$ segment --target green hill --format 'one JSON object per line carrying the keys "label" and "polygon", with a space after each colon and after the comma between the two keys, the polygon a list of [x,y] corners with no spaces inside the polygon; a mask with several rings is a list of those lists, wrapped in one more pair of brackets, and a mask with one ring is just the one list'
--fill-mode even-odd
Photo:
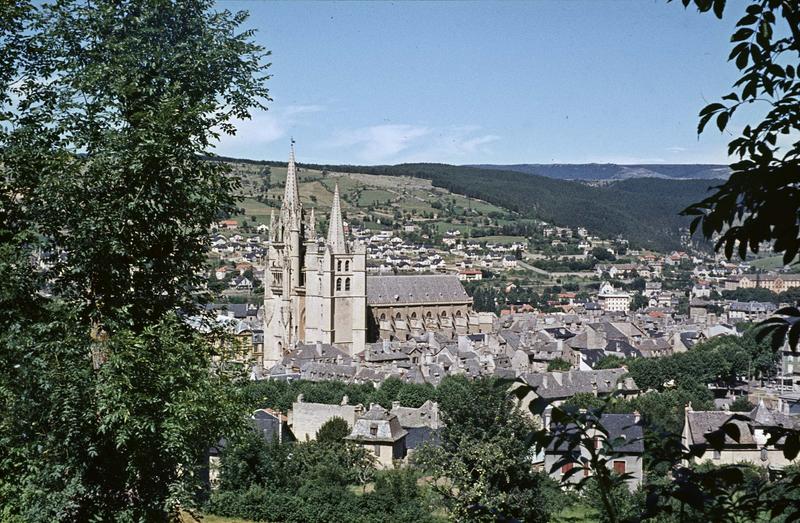
{"label": "green hill", "polygon": [[[702,200],[710,187],[719,184],[719,180],[651,178],[634,178],[606,181],[596,184],[557,179],[526,173],[488,168],[434,164],[403,164],[391,166],[365,166],[301,164],[301,197],[311,205],[329,206],[334,180],[338,181],[348,208],[362,219],[390,218],[396,210],[422,217],[442,212],[433,208],[434,202],[446,198],[468,198],[454,203],[480,216],[502,208],[514,212],[518,217],[540,219],[560,226],[585,227],[594,234],[611,238],[620,235],[639,247],[664,251],[680,248],[681,228],[688,227],[689,219],[678,214],[689,204]],[[242,179],[245,188],[256,189],[260,183],[257,174],[270,165],[271,171],[269,192],[262,201],[260,211],[247,213],[257,214],[257,221],[266,221],[269,207],[279,207],[286,162],[250,162],[225,158]],[[466,226],[476,225],[480,220],[468,220]],[[245,191],[243,195],[254,196],[256,191]],[[250,207],[260,205],[250,199]],[[424,185],[413,183],[414,178]]]}
{"label": "green hill", "polygon": [[308,165],[309,168],[380,175],[413,177],[430,180],[434,186],[512,210],[527,218],[538,218],[561,226],[584,227],[596,234],[606,237],[621,235],[637,246],[664,251],[680,247],[680,229],[688,226],[689,219],[678,215],[683,208],[705,197],[710,186],[718,184],[718,180],[680,180],[656,178],[637,178],[609,182],[601,187],[518,172],[441,164],[401,164],[393,166],[350,166]]}

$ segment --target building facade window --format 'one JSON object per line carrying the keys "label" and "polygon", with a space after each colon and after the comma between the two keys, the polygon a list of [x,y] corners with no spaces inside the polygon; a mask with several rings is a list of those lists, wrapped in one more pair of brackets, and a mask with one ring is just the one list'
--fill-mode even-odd
{"label": "building facade window", "polygon": [[351,283],[350,278],[346,278],[345,281],[345,291],[350,291],[351,287]]}
{"label": "building facade window", "polygon": [[336,281],[336,285],[335,287],[336,291],[341,291],[342,282],[341,278],[337,278]]}
{"label": "building facade window", "polygon": [[350,261],[345,261],[345,272],[349,272],[350,270]]}
{"label": "building facade window", "polygon": [[337,272],[341,272],[342,268],[342,263],[340,259],[338,262],[337,260]]}
{"label": "building facade window", "polygon": [[625,474],[626,470],[626,465],[625,461],[621,460],[615,460],[613,463],[613,469],[615,473],[620,474]]}

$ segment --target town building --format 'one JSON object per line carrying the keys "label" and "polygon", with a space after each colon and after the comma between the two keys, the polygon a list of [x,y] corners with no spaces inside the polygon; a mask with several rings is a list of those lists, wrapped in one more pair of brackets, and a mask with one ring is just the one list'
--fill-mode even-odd
{"label": "town building", "polygon": [[598,302],[603,310],[609,312],[624,312],[629,310],[631,299],[630,293],[616,290],[609,282],[604,282],[601,286],[598,295]]}
{"label": "town building", "polygon": [[[586,439],[597,450],[602,449],[603,457],[607,460],[606,466],[618,474],[631,474],[626,483],[630,491],[634,491],[642,484],[644,476],[643,468],[644,440],[643,428],[637,413],[631,414],[601,414],[599,422],[608,433],[590,429]],[[574,484],[593,474],[589,462],[589,452],[585,445],[570,445],[570,436],[577,437],[576,426],[554,424],[550,424],[550,431],[555,436],[545,450],[544,461],[544,469],[556,480]],[[575,468],[583,468],[578,474],[571,472]]]}
{"label": "town building", "polygon": [[[787,459],[783,452],[786,437],[781,437],[775,442],[770,441],[769,429],[797,429],[800,425],[798,417],[769,409],[761,400],[756,407],[748,413],[738,413],[727,411],[694,411],[690,403],[686,408],[684,426],[682,433],[682,445],[687,448],[699,445],[708,445],[710,434],[718,434],[722,438],[722,446],[718,449],[709,448],[700,458],[693,458],[693,462],[707,462],[717,465],[728,465],[740,463],[748,463],[765,468],[780,469],[794,462]],[[726,425],[736,426],[737,431],[722,429]],[[730,437],[738,431],[738,438]]]}
{"label": "town building", "polygon": [[377,465],[381,468],[389,468],[393,467],[395,460],[402,460],[406,455],[406,448],[405,441],[408,431],[402,427],[397,415],[390,412],[379,405],[373,404],[365,414],[356,420],[351,433],[346,439],[361,445],[374,454],[377,460]]}

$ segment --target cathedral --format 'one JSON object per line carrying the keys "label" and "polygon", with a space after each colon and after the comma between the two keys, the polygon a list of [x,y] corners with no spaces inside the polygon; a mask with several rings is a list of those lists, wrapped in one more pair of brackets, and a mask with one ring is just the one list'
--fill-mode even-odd
{"label": "cathedral", "polygon": [[273,211],[271,218],[265,274],[264,319],[264,364],[268,366],[280,360],[284,352],[298,343],[315,343],[334,344],[354,355],[365,350],[367,330],[366,275],[366,249],[362,244],[348,241],[345,235],[338,186],[335,190],[326,238],[317,237],[314,209],[305,210],[300,200],[294,146],[292,142],[282,205],[277,220]]}

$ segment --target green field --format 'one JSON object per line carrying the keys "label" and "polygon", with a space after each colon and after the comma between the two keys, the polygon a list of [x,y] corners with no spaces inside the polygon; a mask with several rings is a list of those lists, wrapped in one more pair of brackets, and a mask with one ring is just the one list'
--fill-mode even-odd
{"label": "green field", "polygon": [[[782,269],[784,266],[782,254],[759,259],[749,260],[749,263],[755,268],[763,270],[771,270]],[[794,264],[796,265],[790,265],[789,272],[800,272],[800,265]]]}
{"label": "green field", "polygon": [[476,241],[481,242],[500,244],[511,244],[516,242],[527,243],[527,238],[523,236],[506,236],[499,235],[495,236],[488,236],[475,238]]}
{"label": "green field", "polygon": [[393,199],[396,195],[386,190],[378,189],[367,189],[360,192],[358,200],[358,207],[366,207],[371,205],[382,204]]}
{"label": "green field", "polygon": [[599,512],[592,508],[581,504],[577,504],[567,508],[553,517],[552,521],[556,523],[584,523],[595,522],[599,520]]}

